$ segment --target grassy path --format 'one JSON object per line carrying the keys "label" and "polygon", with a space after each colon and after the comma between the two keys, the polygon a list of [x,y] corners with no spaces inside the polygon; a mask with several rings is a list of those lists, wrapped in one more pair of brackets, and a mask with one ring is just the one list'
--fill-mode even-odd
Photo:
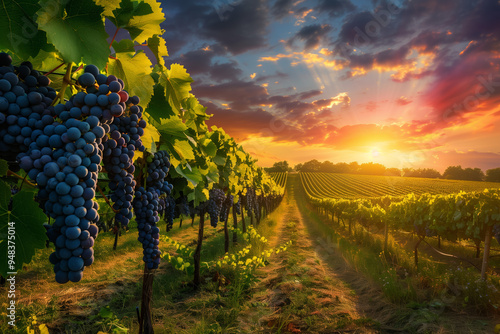
{"label": "grassy path", "polygon": [[289,185],[287,194],[278,210],[280,217],[278,221],[276,235],[271,242],[277,245],[292,240],[293,244],[286,252],[271,257],[270,264],[259,273],[261,281],[254,289],[253,299],[247,303],[252,306],[240,316],[240,331],[246,333],[277,333],[292,332],[315,333],[338,333],[342,332],[361,333],[377,333],[376,322],[363,316],[361,302],[353,289],[339,277],[332,270],[309,233],[306,222],[297,205],[295,184],[292,179]]}

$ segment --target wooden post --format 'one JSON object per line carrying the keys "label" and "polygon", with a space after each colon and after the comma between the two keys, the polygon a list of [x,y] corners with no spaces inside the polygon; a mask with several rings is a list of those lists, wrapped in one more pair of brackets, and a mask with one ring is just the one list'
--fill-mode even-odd
{"label": "wooden post", "polygon": [[492,232],[493,226],[489,225],[486,229],[485,234],[485,239],[483,257],[481,272],[481,276],[482,280],[486,280],[487,276],[488,263],[489,259],[490,248],[492,236]]}
{"label": "wooden post", "polygon": [[[233,213],[233,225],[234,229],[236,229],[238,228],[237,220],[236,205],[233,203],[232,209]],[[236,230],[234,230],[233,233],[233,244],[236,244],[238,242],[237,238],[237,234]]]}
{"label": "wooden post", "polygon": [[246,224],[244,214],[244,209],[242,205],[240,209],[241,210],[242,222],[242,232],[245,233],[246,233]]}
{"label": "wooden post", "polygon": [[414,250],[414,260],[416,268],[418,269],[418,247],[421,242],[424,238],[420,236],[418,236],[419,239],[415,245]]}
{"label": "wooden post", "polygon": [[154,279],[154,270],[149,270],[145,263],[143,278],[142,298],[141,303],[141,314],[139,328],[139,334],[154,334],[152,323],[151,306],[153,281]]}
{"label": "wooden post", "polygon": [[197,245],[194,255],[194,278],[193,283],[196,289],[197,288],[198,288],[201,282],[200,275],[201,251],[203,239],[204,226],[205,214],[204,210],[201,210],[200,216],[199,229]]}
{"label": "wooden post", "polygon": [[228,253],[229,251],[229,237],[228,226],[229,213],[228,213],[224,222],[224,245],[225,253]]}
{"label": "wooden post", "polygon": [[119,236],[120,231],[119,227],[119,223],[115,221],[114,231],[115,233],[115,238],[113,246],[113,250],[116,250]]}

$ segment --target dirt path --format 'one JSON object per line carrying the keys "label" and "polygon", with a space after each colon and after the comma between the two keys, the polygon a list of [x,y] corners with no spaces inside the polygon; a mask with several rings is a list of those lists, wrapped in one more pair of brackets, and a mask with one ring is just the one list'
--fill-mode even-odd
{"label": "dirt path", "polygon": [[252,300],[248,303],[249,309],[242,313],[240,320],[240,328],[243,332],[256,333],[302,332],[307,333],[339,333],[343,332],[360,333],[377,333],[375,321],[365,317],[361,306],[363,302],[359,300],[356,292],[338,275],[334,272],[317,243],[310,235],[303,217],[298,208],[293,187],[291,186],[279,210],[281,215],[276,228],[276,235],[270,242],[273,247],[292,240],[292,246],[285,252],[272,257],[269,265],[258,274],[262,281],[256,286]]}

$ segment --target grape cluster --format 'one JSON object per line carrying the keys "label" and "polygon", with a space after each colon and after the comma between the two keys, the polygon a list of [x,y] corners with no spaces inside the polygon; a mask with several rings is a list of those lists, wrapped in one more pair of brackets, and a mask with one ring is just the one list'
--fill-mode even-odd
{"label": "grape cluster", "polygon": [[26,152],[29,146],[38,132],[43,131],[45,127],[53,122],[53,109],[51,106],[53,100],[56,96],[55,90],[48,86],[50,82],[49,78],[41,74],[35,70],[30,62],[23,62],[20,66],[16,67],[11,65],[12,61],[11,56],[5,53],[0,53],[0,152],[2,156],[9,161],[15,161],[17,155],[22,152]]}
{"label": "grape cluster", "polygon": [[207,206],[207,210],[210,216],[210,220],[211,226],[216,227],[218,222],[220,213],[221,207],[225,200],[225,195],[223,190],[215,188],[212,188],[209,192],[209,198]]}
{"label": "grape cluster", "polygon": [[168,231],[173,227],[173,223],[176,212],[176,203],[174,199],[170,196],[167,197],[165,201],[165,218],[167,225],[167,231]]}
{"label": "grape cluster", "polygon": [[247,188],[246,196],[246,207],[248,212],[250,212],[253,210],[258,220],[260,217],[260,210],[258,198],[257,198],[255,190],[251,188]]}
{"label": "grape cluster", "polygon": [[[134,196],[136,183],[133,174],[135,170],[133,163],[134,154],[136,150],[143,151],[145,149],[140,139],[143,134],[146,123],[142,118],[142,108],[138,106],[139,98],[135,96],[128,98],[125,111],[122,115],[115,117],[110,126],[110,137],[105,140],[104,144],[103,161],[110,180],[109,185],[111,192],[110,198],[114,202],[113,208],[118,211],[114,219],[126,228],[132,216],[131,203]],[[109,91],[109,86],[105,89],[101,89],[106,84],[101,84],[100,89],[104,92]],[[121,89],[118,94],[126,92]],[[119,89],[125,88],[120,85]],[[126,115],[127,111],[130,115]]]}
{"label": "grape cluster", "polygon": [[[84,266],[90,266],[93,261],[93,244],[98,232],[97,226],[93,224],[99,220],[98,205],[94,200],[96,185],[101,159],[100,140],[105,134],[104,128],[100,126],[97,117],[92,116],[84,120],[69,118],[64,121],[50,123],[34,137],[27,153],[19,155],[20,167],[27,171],[30,178],[36,181],[39,189],[38,199],[48,216],[54,218],[55,222],[47,232],[50,241],[55,243],[56,251],[48,258],[53,264],[57,282],[64,283],[70,280],[74,282],[81,280]],[[70,101],[66,105],[60,104],[55,107],[56,113],[69,107]]]}
{"label": "grape cluster", "polygon": [[155,225],[160,219],[158,214],[163,208],[160,202],[160,196],[166,195],[169,196],[172,189],[172,185],[165,181],[167,175],[170,167],[170,162],[168,153],[164,151],[160,151],[147,158],[148,166],[147,170],[148,174],[146,181],[147,188],[141,187],[137,189],[132,203],[136,217],[139,233],[138,240],[143,244],[143,259],[146,264],[148,269],[157,269],[160,262],[160,256],[161,252],[158,247],[159,241],[159,228]]}
{"label": "grape cluster", "polygon": [[120,89],[123,83],[115,77],[101,74],[96,66],[88,64],[77,82],[84,90],[72,96],[68,102],[48,108],[50,113],[42,117],[43,129],[35,129],[31,135],[31,141],[26,152],[18,155],[19,164],[38,185],[38,201],[48,216],[54,218],[54,224],[46,231],[50,241],[56,245],[56,251],[48,258],[53,263],[57,282],[64,283],[69,280],[75,282],[82,279],[84,266],[92,265],[94,259],[92,246],[98,233],[98,228],[95,224],[99,221],[98,204],[94,200],[100,166],[103,155],[104,146],[114,118],[122,115],[128,95]]}
{"label": "grape cluster", "polygon": [[236,204],[235,205],[236,212],[239,216],[241,213],[241,194],[238,198],[238,200]]}
{"label": "grape cluster", "polygon": [[493,226],[493,235],[496,239],[499,244],[500,244],[500,224],[497,224]]}
{"label": "grape cluster", "polygon": [[225,222],[227,219],[230,212],[230,210],[233,204],[234,196],[228,194],[223,203],[220,212],[219,221],[221,222]]}

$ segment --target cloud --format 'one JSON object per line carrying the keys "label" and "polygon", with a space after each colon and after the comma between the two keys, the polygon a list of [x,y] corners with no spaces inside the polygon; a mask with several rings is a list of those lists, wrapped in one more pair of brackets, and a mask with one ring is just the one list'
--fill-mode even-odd
{"label": "cloud", "polygon": [[315,8],[318,12],[323,13],[323,12],[327,13],[331,17],[338,17],[343,15],[356,9],[356,6],[352,4],[351,0],[320,0],[318,5]]}
{"label": "cloud", "polygon": [[397,99],[396,99],[395,103],[401,106],[407,105],[413,102],[414,101],[409,100],[407,97],[403,96],[402,96]]}
{"label": "cloud", "polygon": [[271,11],[275,18],[277,19],[281,19],[286,16],[289,15],[293,7],[293,4],[295,0],[277,0],[272,7]]}
{"label": "cloud", "polygon": [[328,34],[332,29],[331,25],[325,24],[314,24],[305,26],[298,31],[294,36],[287,41],[287,45],[291,47],[297,40],[304,42],[304,50],[307,51],[318,48],[322,42],[326,42],[328,39]]}
{"label": "cloud", "polygon": [[268,129],[274,117],[271,113],[260,108],[250,109],[243,111],[236,111],[229,108],[225,109],[220,108],[212,102],[207,102],[203,101],[203,105],[207,107],[207,114],[214,114],[207,122],[208,126],[216,125],[225,129],[227,133],[234,137],[238,141],[244,140],[251,135],[259,135],[264,129]]}
{"label": "cloud", "polygon": [[268,12],[266,1],[262,0],[243,0],[238,2],[222,20],[220,16],[214,14],[208,15],[202,24],[199,34],[203,37],[215,40],[233,54],[240,54],[250,50],[262,47],[266,45],[267,28],[269,23]]}
{"label": "cloud", "polygon": [[221,45],[224,49],[233,54],[240,54],[266,45],[267,28],[270,21],[266,0],[203,1],[199,0],[188,1],[182,0],[162,0],[162,6],[165,12],[166,19],[162,26],[165,31],[164,36],[168,46],[170,55],[176,55],[183,47],[187,47],[193,40],[201,39],[207,42],[214,42]]}

